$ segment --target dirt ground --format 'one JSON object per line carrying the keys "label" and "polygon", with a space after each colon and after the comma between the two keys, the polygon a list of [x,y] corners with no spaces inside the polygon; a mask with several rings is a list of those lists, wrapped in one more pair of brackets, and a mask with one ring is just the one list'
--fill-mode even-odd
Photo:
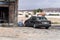
{"label": "dirt ground", "polygon": [[0,27],[0,40],[60,40],[60,27],[51,27],[48,29],[38,29],[30,27]]}

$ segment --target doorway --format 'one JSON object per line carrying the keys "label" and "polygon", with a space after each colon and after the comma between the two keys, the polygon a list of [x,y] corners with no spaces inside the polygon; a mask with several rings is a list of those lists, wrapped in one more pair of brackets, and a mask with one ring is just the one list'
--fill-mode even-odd
{"label": "doorway", "polygon": [[0,23],[8,23],[9,21],[9,7],[0,7]]}

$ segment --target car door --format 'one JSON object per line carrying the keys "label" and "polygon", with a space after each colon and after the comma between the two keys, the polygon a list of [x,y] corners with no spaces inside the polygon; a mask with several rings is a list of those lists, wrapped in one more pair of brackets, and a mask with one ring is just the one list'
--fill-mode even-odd
{"label": "car door", "polygon": [[30,25],[33,26],[35,24],[36,18],[37,17],[32,17],[30,20]]}

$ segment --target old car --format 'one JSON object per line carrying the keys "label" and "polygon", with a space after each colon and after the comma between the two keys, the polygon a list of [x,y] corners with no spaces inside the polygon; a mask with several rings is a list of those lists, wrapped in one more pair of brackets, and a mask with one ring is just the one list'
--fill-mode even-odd
{"label": "old car", "polygon": [[26,27],[35,27],[33,28],[40,27],[45,27],[47,30],[51,25],[51,21],[49,21],[46,17],[42,16],[33,16],[31,17],[24,22],[26,23],[24,23]]}

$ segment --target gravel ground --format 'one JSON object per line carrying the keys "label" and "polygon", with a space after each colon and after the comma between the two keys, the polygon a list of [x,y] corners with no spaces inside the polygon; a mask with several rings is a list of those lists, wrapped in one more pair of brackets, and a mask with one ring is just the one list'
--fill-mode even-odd
{"label": "gravel ground", "polygon": [[30,27],[0,27],[0,40],[60,40],[60,27],[52,27],[48,29],[37,29]]}

